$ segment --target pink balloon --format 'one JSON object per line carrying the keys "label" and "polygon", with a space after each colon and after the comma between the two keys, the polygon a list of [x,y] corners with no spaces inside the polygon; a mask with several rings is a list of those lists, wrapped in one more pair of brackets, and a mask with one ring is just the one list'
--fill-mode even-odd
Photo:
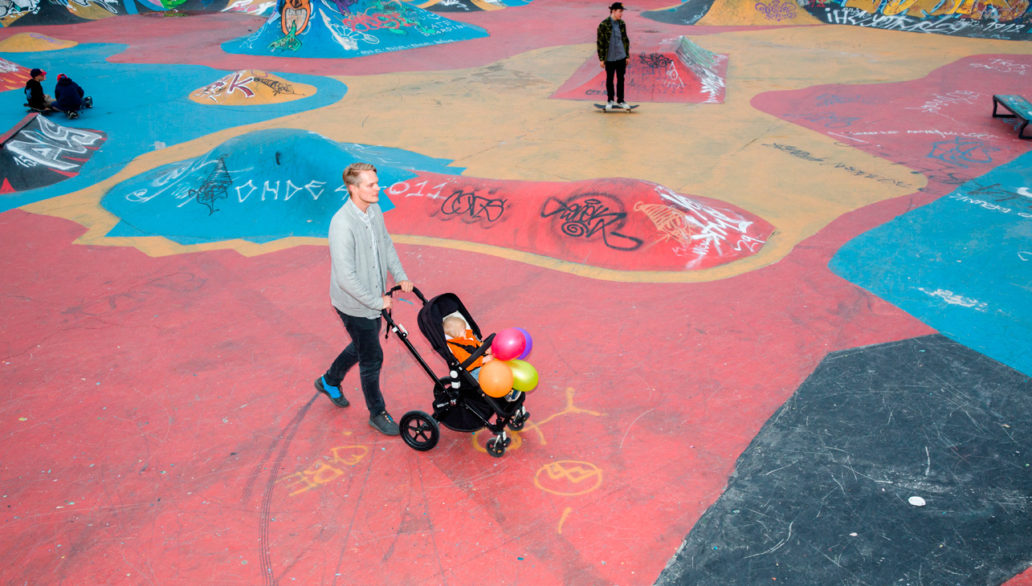
{"label": "pink balloon", "polygon": [[496,334],[491,347],[493,356],[499,360],[506,361],[517,357],[523,352],[526,345],[526,341],[522,333],[516,328],[507,328],[500,331]]}
{"label": "pink balloon", "polygon": [[524,337],[525,341],[525,345],[524,349],[517,358],[521,360],[525,359],[529,354],[531,352],[533,343],[530,334],[525,329],[518,327],[514,328],[519,330]]}

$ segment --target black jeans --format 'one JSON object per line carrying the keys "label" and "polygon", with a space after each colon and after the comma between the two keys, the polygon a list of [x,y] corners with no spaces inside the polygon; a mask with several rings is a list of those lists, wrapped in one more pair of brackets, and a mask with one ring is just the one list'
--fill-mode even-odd
{"label": "black jeans", "polygon": [[380,388],[379,381],[383,358],[383,354],[379,339],[381,318],[370,319],[343,314],[338,310],[337,312],[352,341],[338,356],[324,375],[325,382],[334,386],[339,386],[347,373],[355,364],[359,364],[359,370],[361,385],[367,407],[371,415],[375,415],[385,410],[385,402]]}
{"label": "black jeans", "polygon": [[606,88],[608,101],[614,101],[614,73],[616,78],[616,87],[615,92],[616,98],[616,102],[624,102],[624,81],[627,62],[626,58],[616,61],[605,61],[606,79]]}

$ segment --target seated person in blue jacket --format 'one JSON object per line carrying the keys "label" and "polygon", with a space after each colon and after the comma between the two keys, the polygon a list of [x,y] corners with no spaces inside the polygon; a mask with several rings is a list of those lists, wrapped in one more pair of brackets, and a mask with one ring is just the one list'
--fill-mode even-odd
{"label": "seated person in blue jacket", "polygon": [[70,78],[63,73],[58,75],[55,91],[56,100],[52,107],[65,112],[69,118],[77,118],[80,109],[92,107],[92,98],[86,97],[83,89]]}

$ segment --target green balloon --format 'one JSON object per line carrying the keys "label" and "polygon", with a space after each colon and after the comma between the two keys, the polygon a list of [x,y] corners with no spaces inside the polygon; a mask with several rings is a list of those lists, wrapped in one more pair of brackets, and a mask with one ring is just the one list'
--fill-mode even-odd
{"label": "green balloon", "polygon": [[513,389],[523,392],[528,393],[534,389],[538,383],[538,374],[535,368],[529,363],[523,360],[517,359],[513,359],[506,362],[512,370],[513,378]]}

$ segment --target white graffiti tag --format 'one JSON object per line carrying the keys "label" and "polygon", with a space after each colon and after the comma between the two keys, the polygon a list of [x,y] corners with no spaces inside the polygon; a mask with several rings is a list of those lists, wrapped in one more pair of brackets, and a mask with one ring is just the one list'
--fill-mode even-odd
{"label": "white graffiti tag", "polygon": [[[63,173],[76,172],[84,163],[84,155],[93,147],[103,142],[104,136],[100,133],[87,130],[62,127],[38,116],[35,120],[36,128],[25,127],[16,137],[5,144],[4,148],[17,155],[21,163],[27,166],[45,166]],[[66,159],[69,155],[75,155],[75,157]]]}
{"label": "white graffiti tag", "polygon": [[683,214],[683,232],[687,237],[686,241],[678,238],[680,246],[673,251],[678,254],[691,256],[685,266],[690,269],[699,265],[708,256],[724,256],[726,247],[737,252],[747,250],[754,252],[763,245],[764,241],[748,234],[752,221],[720,210],[674,192],[662,186],[656,185],[656,192],[662,198],[680,209]]}

